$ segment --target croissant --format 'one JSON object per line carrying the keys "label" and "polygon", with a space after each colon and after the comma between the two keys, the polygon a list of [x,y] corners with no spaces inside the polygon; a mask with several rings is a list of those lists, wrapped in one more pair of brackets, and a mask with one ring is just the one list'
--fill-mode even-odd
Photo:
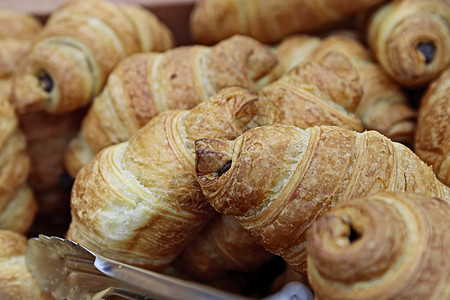
{"label": "croissant", "polygon": [[11,38],[21,40],[28,40],[32,38],[42,29],[42,25],[40,21],[35,17],[29,14],[14,10],[4,8],[0,8],[0,22],[2,25],[0,28],[0,39]]}
{"label": "croissant", "polygon": [[53,12],[42,31],[33,40],[32,48],[28,56],[17,67],[14,78],[14,84],[13,97],[15,106],[20,113],[43,111],[51,113],[63,113],[71,111],[87,104],[102,88],[110,72],[120,60],[134,53],[153,50],[160,51],[170,48],[173,44],[172,34],[165,25],[158,21],[152,13],[136,6],[120,5],[101,0],[89,0],[81,1],[73,0],[65,3]]}
{"label": "croissant", "polygon": [[209,48],[201,45],[179,47],[160,54],[153,53],[139,54],[134,55],[122,61],[114,70],[110,76],[103,92],[96,98],[83,121],[81,131],[78,137],[72,141],[66,153],[65,163],[70,174],[74,176],[82,166],[92,159],[94,155],[107,146],[128,140],[138,129],[142,127],[152,118],[160,112],[170,109],[190,109],[202,101],[212,96],[223,88],[237,86],[251,89],[256,91],[255,81],[267,74],[276,63],[273,53],[264,45],[251,38],[242,36],[235,36]]}
{"label": "croissant", "polygon": [[291,34],[313,30],[336,21],[341,20],[350,15],[381,3],[382,0],[348,1],[328,1],[324,4],[323,2],[303,0],[286,0],[282,2],[275,0],[258,1],[254,0],[201,0],[196,2],[190,17],[190,31],[194,40],[203,44],[211,44],[227,38],[235,34],[248,35],[266,43],[274,43]]}
{"label": "croissant", "polygon": [[0,24],[2,24],[0,31],[0,41],[1,45],[0,50],[0,81],[2,84],[1,90],[5,90],[9,95],[10,91],[10,82],[16,65],[28,54],[31,44],[30,39],[34,37],[42,28],[42,25],[38,19],[31,15],[16,11],[3,8],[0,8]]}
{"label": "croissant", "polygon": [[370,15],[367,26],[367,41],[379,62],[390,76],[403,85],[410,87],[425,85],[438,76],[450,63],[450,31],[449,27],[450,19],[450,3],[445,0],[396,0],[388,2]]}
{"label": "croissant", "polygon": [[361,133],[333,126],[317,126],[303,130],[293,126],[283,125],[273,125],[250,129],[233,142],[216,139],[201,139],[196,141],[196,167],[199,184],[208,201],[218,212],[237,217],[244,229],[249,231],[257,243],[261,244],[265,249],[284,258],[295,271],[304,273],[306,269],[305,237],[306,231],[315,219],[329,210],[343,199],[351,199],[382,191],[398,191],[413,192],[450,199],[450,188],[441,183],[435,176],[432,170],[408,148],[400,143],[396,143],[375,131],[368,131]]}
{"label": "croissant", "polygon": [[0,298],[6,300],[21,300],[26,299],[47,300],[54,299],[54,297],[41,291],[37,283],[27,269],[25,261],[25,256],[27,249],[27,240],[25,236],[15,232],[7,230],[0,230],[0,265],[2,266],[0,269]]}
{"label": "croissant", "polygon": [[422,99],[419,110],[417,129],[415,137],[415,145],[414,149],[417,155],[423,160],[432,166],[437,177],[444,183],[450,186],[450,67],[446,71],[441,74],[439,78],[434,81],[429,87]]}
{"label": "croissant", "polygon": [[307,235],[308,265],[308,276],[318,299],[448,299],[450,295],[449,273],[450,267],[450,236],[447,231],[450,223],[450,204],[442,199],[416,194],[384,192],[373,195],[340,203],[334,208],[311,225]]}
{"label": "croissant", "polygon": [[355,111],[366,129],[375,130],[396,141],[412,146],[416,122],[416,112],[409,104],[408,98],[400,86],[393,81],[373,59],[370,51],[355,39],[341,36],[332,36],[322,39],[314,36],[298,35],[284,39],[276,48],[275,52],[280,62],[269,75],[262,79],[259,84],[266,84],[277,79],[298,65],[310,61],[320,60],[331,52],[338,52],[347,57],[356,69],[364,92]]}
{"label": "croissant", "polygon": [[212,279],[224,274],[230,270],[246,272],[255,270],[263,264],[269,261],[273,255],[254,242],[250,234],[244,230],[237,220],[233,216],[217,215],[196,237],[183,251],[176,259],[175,264],[188,273],[200,279]]}
{"label": "croissant", "polygon": [[27,231],[33,222],[37,209],[37,205],[32,192],[26,183],[26,180],[29,173],[30,161],[26,147],[26,141],[25,137],[18,127],[18,121],[13,108],[9,102],[7,94],[0,93],[0,229],[8,229],[23,233]]}
{"label": "croissant", "polygon": [[78,132],[82,118],[86,112],[83,109],[60,115],[57,115],[41,112],[22,115],[19,118],[21,131],[25,134],[27,141],[27,148],[31,163],[30,173],[28,177],[28,183],[33,190],[39,205],[39,212],[55,212],[59,210],[63,207],[68,208],[70,197],[70,189],[72,180],[67,180],[69,176],[67,175],[64,163],[64,152],[69,142]]}
{"label": "croissant", "polygon": [[191,110],[170,110],[158,115],[142,128],[128,141],[105,148],[87,165],[78,172],[72,191],[71,200],[72,221],[67,235],[69,239],[73,240],[104,256],[131,264],[158,271],[164,269],[195,237],[214,215],[214,211],[205,199],[195,178],[195,156],[194,141],[199,138],[210,136],[232,139],[241,134],[246,127],[249,117],[243,114],[245,106],[257,100],[255,94],[247,90],[239,88],[227,88]]}
{"label": "croissant", "polygon": [[0,78],[2,80],[11,78],[16,67],[20,60],[24,58],[29,53],[31,42],[28,40],[21,40],[13,38],[5,38],[0,40],[1,45],[0,50]]}
{"label": "croissant", "polygon": [[362,123],[354,113],[362,95],[362,88],[359,82],[359,75],[349,60],[339,52],[331,52],[321,60],[321,64],[313,62],[300,65],[284,76],[262,89],[258,94],[260,101],[255,102],[257,111],[255,121],[257,125],[280,124],[293,125],[304,129],[308,127],[319,125],[334,125],[362,132]]}

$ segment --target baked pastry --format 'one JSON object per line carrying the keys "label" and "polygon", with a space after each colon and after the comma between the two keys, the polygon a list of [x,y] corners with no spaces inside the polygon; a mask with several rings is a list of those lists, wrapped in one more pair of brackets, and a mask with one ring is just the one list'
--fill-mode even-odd
{"label": "baked pastry", "polygon": [[0,10],[0,22],[2,25],[0,29],[0,39],[11,38],[21,40],[28,40],[32,38],[42,29],[42,25],[40,21],[35,17],[29,14],[14,10],[7,9],[3,7]]}
{"label": "baked pastry", "polygon": [[1,45],[0,50],[0,79],[3,80],[11,78],[16,67],[20,60],[24,58],[29,53],[31,42],[30,40],[23,40],[12,38],[2,38],[0,41]]}
{"label": "baked pastry", "polygon": [[255,241],[271,252],[284,258],[295,271],[304,273],[306,269],[305,235],[308,228],[317,217],[325,213],[340,201],[360,197],[381,191],[397,191],[412,192],[450,199],[450,188],[440,182],[429,167],[408,148],[400,143],[396,143],[375,131],[360,133],[334,126],[317,126],[303,130],[293,126],[281,125],[273,125],[250,129],[232,142],[218,139],[201,139],[196,141],[196,168],[201,188],[208,201],[218,212],[236,217],[244,228],[251,233]]}
{"label": "baked pastry", "polygon": [[417,128],[415,139],[415,152],[420,158],[432,166],[437,177],[444,183],[450,186],[450,68],[448,68],[429,86],[421,101],[419,112]]}
{"label": "baked pastry", "polygon": [[441,199],[417,194],[383,192],[374,195],[342,202],[311,225],[307,235],[308,269],[308,277],[318,299],[448,299],[450,295],[449,275],[450,265],[450,236],[447,231],[450,223],[450,203]]}
{"label": "baked pastry", "polygon": [[75,137],[79,130],[81,121],[86,111],[82,109],[60,115],[49,114],[42,112],[28,114],[19,116],[19,122],[21,130],[25,134],[27,141],[27,148],[31,163],[31,169],[28,178],[28,183],[33,190],[36,198],[39,204],[39,212],[50,212],[58,211],[63,205],[66,209],[70,200],[70,184],[71,180],[66,182],[64,178],[68,177],[64,163],[64,152],[70,140]]}
{"label": "baked pastry", "polygon": [[0,72],[1,92],[10,93],[11,77],[15,68],[20,61],[24,57],[28,54],[31,44],[30,40],[42,29],[42,25],[38,19],[31,15],[17,11],[1,8],[0,9],[0,24],[3,24],[0,29],[0,41],[1,45],[0,50]]}
{"label": "baked pastry", "polygon": [[201,192],[195,177],[195,155],[194,140],[204,137],[212,137],[232,139],[240,135],[246,128],[248,116],[242,114],[246,106],[258,99],[253,92],[239,88],[227,88],[191,110],[170,110],[160,114],[143,127],[128,141],[105,148],[87,165],[78,172],[72,191],[71,200],[72,220],[67,237],[104,256],[138,266],[158,271],[164,269],[195,237],[215,214]]}
{"label": "baked pastry", "polygon": [[57,186],[59,178],[65,171],[63,160],[63,156],[64,150],[70,139],[75,136],[78,131],[84,110],[78,110],[71,113],[60,115],[52,115],[44,113],[37,113],[24,115],[20,116],[20,128],[27,138],[28,151],[30,155],[32,166],[29,178],[29,182],[33,189],[40,190],[45,190]]}
{"label": "baked pastry", "polygon": [[54,297],[41,291],[37,283],[27,269],[25,261],[25,256],[27,248],[27,240],[25,236],[15,232],[7,230],[0,230],[0,298],[6,300],[21,300],[25,299],[48,300],[54,299]]}
{"label": "baked pastry", "polygon": [[85,105],[100,92],[109,74],[118,62],[125,57],[137,52],[148,51],[161,51],[172,47],[173,43],[172,34],[165,25],[158,21],[152,13],[142,8],[125,4],[121,5],[102,0],[88,0],[82,1],[72,0],[65,3],[53,12],[42,31],[33,40],[32,48],[28,56],[19,64],[15,73],[13,96],[15,106],[20,113],[42,111],[53,113],[63,113],[71,111]]}
{"label": "baked pastry", "polygon": [[219,214],[212,220],[206,226],[188,246],[183,251],[176,259],[175,264],[182,270],[200,279],[210,280],[218,277],[230,271],[237,271],[246,272],[253,271],[271,259],[273,255],[255,242],[249,233],[243,229],[239,223],[234,217]]}
{"label": "baked pastry", "polygon": [[386,3],[371,14],[367,26],[367,41],[379,62],[390,76],[403,85],[410,87],[421,86],[425,85],[438,76],[450,63],[450,16],[450,3],[446,0],[394,0]]}
{"label": "baked pastry", "polygon": [[263,1],[253,0],[201,0],[196,2],[190,18],[190,31],[195,41],[204,44],[211,44],[227,38],[235,34],[249,35],[265,43],[274,43],[291,34],[313,30],[336,21],[341,20],[350,15],[381,3],[383,0],[343,1],[328,1],[324,3],[319,1],[297,0],[285,0],[281,2],[277,0],[267,0]]}
{"label": "baked pastry", "polygon": [[293,125],[304,129],[308,127],[320,125],[334,125],[362,132],[363,126],[355,112],[363,92],[359,79],[359,75],[352,63],[343,55],[338,52],[330,52],[316,62],[301,64],[279,79],[262,89],[258,94],[260,100],[255,103],[256,114],[255,123],[260,126],[264,125],[279,124]]}
{"label": "baked pastry", "polygon": [[395,141],[401,142],[412,146],[416,122],[416,111],[409,105],[407,96],[399,85],[394,82],[374,60],[370,52],[361,43],[354,39],[341,36],[330,36],[321,40],[317,36],[297,35],[285,39],[276,47],[275,52],[280,62],[272,72],[260,81],[260,85],[266,85],[280,77],[298,65],[307,62],[320,60],[331,52],[339,52],[349,59],[359,74],[359,80],[363,89],[363,94],[356,111],[365,128],[371,130],[376,130]]}
{"label": "baked pastry", "polygon": [[117,66],[109,77],[106,87],[99,96],[95,98],[92,105],[83,121],[81,131],[78,137],[71,142],[66,154],[66,166],[72,176],[76,174],[80,168],[93,158],[100,150],[110,145],[126,141],[152,118],[161,112],[170,109],[190,109],[202,101],[212,96],[223,88],[237,86],[257,90],[255,82],[268,73],[277,62],[273,53],[264,45],[251,38],[243,36],[235,36],[212,47],[207,47],[198,45],[179,47],[160,54],[150,53],[132,55]]}
{"label": "baked pastry", "polygon": [[31,225],[35,217],[37,206],[31,190],[26,184],[26,180],[29,173],[30,162],[26,147],[26,141],[25,137],[18,127],[18,121],[14,109],[9,102],[7,94],[0,93],[0,229],[7,229],[16,231],[21,233],[25,233]]}

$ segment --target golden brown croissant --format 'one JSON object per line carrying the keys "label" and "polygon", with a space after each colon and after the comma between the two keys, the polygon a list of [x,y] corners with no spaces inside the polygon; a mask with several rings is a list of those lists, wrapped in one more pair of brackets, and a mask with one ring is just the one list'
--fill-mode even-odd
{"label": "golden brown croissant", "polygon": [[72,191],[71,201],[72,221],[68,234],[69,238],[105,256],[134,265],[156,270],[161,270],[167,266],[199,232],[214,215],[214,211],[206,201],[195,178],[195,154],[194,141],[199,138],[211,136],[229,139],[235,138],[242,133],[247,124],[248,116],[242,115],[245,106],[257,100],[255,93],[239,88],[227,88],[191,110],[170,110],[158,115],[126,142],[105,148],[87,165],[78,172]]}
{"label": "golden brown croissant", "polygon": [[444,72],[429,86],[427,91],[423,97],[420,104],[417,128],[415,139],[415,152],[420,158],[432,166],[436,175],[441,181],[450,186],[450,68]]}
{"label": "golden brown croissant", "polygon": [[29,272],[26,266],[25,260],[25,256],[27,249],[27,240],[25,236],[15,232],[7,230],[0,230],[0,298],[3,300],[22,300],[26,299],[47,300],[54,299],[52,295],[44,293],[40,290],[38,284]]}
{"label": "golden brown croissant", "polygon": [[78,110],[66,114],[58,115],[49,114],[41,112],[23,115],[20,116],[20,126],[27,139],[27,147],[31,162],[31,169],[28,179],[28,183],[35,193],[35,197],[39,204],[39,212],[45,211],[49,212],[57,210],[63,206],[67,207],[70,199],[70,186],[65,186],[64,180],[67,176],[64,163],[64,152],[70,140],[77,134],[80,127],[81,120],[85,113],[85,110]]}
{"label": "golden brown croissant", "polygon": [[13,108],[9,102],[7,94],[0,93],[0,229],[8,229],[23,233],[27,231],[34,219],[37,207],[35,200],[31,191],[25,182],[29,173],[30,161],[26,147],[26,141],[25,137],[18,127],[18,121]]}
{"label": "golden brown croissant", "polygon": [[13,95],[15,105],[19,112],[45,111],[52,113],[62,113],[74,110],[88,103],[102,88],[110,72],[120,60],[134,53],[153,50],[157,51],[169,48],[173,45],[172,35],[166,26],[157,20],[150,12],[138,7],[114,4],[103,0],[92,0],[78,1],[74,0],[67,2],[52,13],[44,28],[33,41],[32,49],[26,59],[21,62],[14,77],[14,86]]}
{"label": "golden brown croissant", "polygon": [[255,105],[257,110],[255,121],[258,125],[283,124],[296,126],[305,129],[312,126],[323,125],[334,125],[362,132],[362,123],[354,113],[362,96],[362,88],[360,84],[358,73],[350,61],[343,55],[338,52],[331,52],[326,56],[322,58],[319,63],[313,62],[300,65],[281,78],[262,89],[258,94],[260,100]]}
{"label": "golden brown croissant", "polygon": [[320,60],[331,51],[336,51],[346,56],[355,67],[359,75],[360,82],[364,91],[356,111],[366,129],[375,130],[396,141],[412,145],[415,128],[415,119],[416,113],[413,108],[409,105],[407,97],[400,86],[393,81],[373,59],[371,53],[358,41],[347,37],[337,36],[332,36],[322,39],[314,36],[296,35],[285,39],[277,46],[275,52],[280,62],[269,75],[261,80],[259,84],[267,84],[275,80],[299,64],[307,62]]}
{"label": "golden brown croissant", "polygon": [[0,8],[0,24],[3,24],[0,28],[0,39],[10,38],[22,40],[28,40],[32,38],[42,29],[42,25],[40,21],[35,17],[29,14],[18,11],[8,9],[4,8]]}
{"label": "golden brown croissant", "polygon": [[450,236],[448,232],[450,221],[450,204],[442,199],[416,194],[384,192],[366,197],[342,202],[326,214],[313,223],[307,234],[308,268],[308,277],[318,299],[449,299],[450,293],[449,271],[450,267]]}
{"label": "golden brown croissant", "polygon": [[293,126],[281,125],[271,125],[249,130],[233,142],[215,139],[204,139],[196,141],[196,165],[199,183],[210,204],[220,213],[236,216],[245,229],[251,233],[255,240],[269,251],[284,258],[296,272],[305,272],[305,233],[312,222],[343,199],[350,199],[367,195],[380,191],[400,191],[421,193],[426,195],[450,198],[450,189],[439,181],[429,167],[404,145],[394,142],[375,131],[368,131],[361,133],[333,126],[317,126],[303,130]]}
{"label": "golden brown croissant", "polygon": [[0,40],[0,79],[7,79],[11,77],[18,63],[29,53],[31,42],[28,40],[21,40],[13,38],[5,38]]}
{"label": "golden brown croissant", "polygon": [[202,279],[212,279],[224,274],[230,270],[246,272],[255,270],[274,256],[256,243],[248,232],[244,230],[237,220],[233,216],[217,215],[197,236],[183,251],[177,258],[175,263],[179,268],[196,277]]}
{"label": "golden brown croissant", "polygon": [[[17,11],[0,8],[0,24],[2,24],[0,31],[0,81],[2,81],[2,86],[5,80],[9,81],[18,63],[28,54],[31,44],[30,39],[34,37],[42,28],[42,24],[34,16]],[[9,87],[8,85],[7,90],[8,95],[10,92]]]}
{"label": "golden brown croissant", "polygon": [[427,84],[450,64],[450,3],[446,0],[395,0],[388,2],[375,11],[369,18],[367,26],[367,40],[377,59],[390,76],[403,85],[411,87]]}
{"label": "golden brown croissant", "polygon": [[383,0],[345,1],[325,1],[291,0],[278,1],[280,0],[201,0],[196,3],[190,19],[190,28],[192,36],[198,43],[211,44],[237,34],[249,35],[263,42],[270,43],[276,42],[289,35],[295,33],[309,31],[342,19],[357,12],[379,4]]}
{"label": "golden brown croissant", "polygon": [[156,115],[161,112],[170,109],[190,109],[202,101],[212,96],[223,88],[237,86],[257,90],[255,82],[268,73],[276,63],[275,55],[264,45],[251,38],[243,36],[235,36],[212,47],[198,46],[186,46],[173,49],[160,54],[150,53],[132,55],[117,66],[109,77],[106,87],[100,95],[94,99],[93,103],[82,123],[82,129],[78,137],[72,141],[67,151],[65,160],[68,171],[74,176],[82,166],[92,159],[94,155],[107,146],[128,140],[134,133]]}

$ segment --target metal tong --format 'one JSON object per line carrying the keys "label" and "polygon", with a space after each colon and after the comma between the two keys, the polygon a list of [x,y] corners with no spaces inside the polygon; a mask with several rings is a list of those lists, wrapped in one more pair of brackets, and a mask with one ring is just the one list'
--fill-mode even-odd
{"label": "metal tong", "polygon": [[[91,251],[77,243],[63,238],[39,235],[39,237],[29,239],[26,257],[26,264],[28,269],[37,282],[40,288],[45,292],[50,293],[57,299],[77,300],[86,299],[101,300],[113,295],[132,300],[170,300],[187,299],[242,300],[249,298],[226,292],[204,285],[191,282],[139,268],[106,258]],[[264,299],[271,300],[291,299],[302,300],[314,300],[314,297],[309,289],[301,283],[293,282],[288,284],[279,292]]]}

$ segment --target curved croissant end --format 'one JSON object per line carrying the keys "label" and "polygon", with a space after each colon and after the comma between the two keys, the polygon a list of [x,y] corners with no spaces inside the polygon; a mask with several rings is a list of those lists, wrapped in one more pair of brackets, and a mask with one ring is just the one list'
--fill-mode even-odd
{"label": "curved croissant end", "polygon": [[200,139],[195,141],[196,153],[196,170],[198,175],[203,176],[201,175],[212,174],[209,176],[215,176],[220,177],[224,173],[230,169],[232,161],[231,161],[233,149],[232,148],[233,142],[229,141],[220,140],[214,139],[206,139]]}
{"label": "curved croissant end", "polygon": [[311,225],[307,235],[308,265],[308,278],[319,299],[446,299],[450,296],[448,285],[448,271],[450,267],[450,258],[449,254],[450,238],[444,224],[449,224],[450,205],[441,199],[415,194],[385,192],[366,197],[342,202]]}
{"label": "curved croissant end", "polygon": [[430,0],[426,1],[414,0],[397,0],[386,4],[373,13],[369,21],[368,32],[368,41],[378,60],[384,68],[397,82],[410,87],[419,86],[427,84],[449,65],[450,61],[450,4],[444,0]]}
{"label": "curved croissant end", "polygon": [[[171,34],[163,23],[155,23],[150,12],[143,10],[134,16],[135,7],[131,9],[101,0],[88,0],[86,1],[69,1],[56,10],[50,17],[44,28],[34,40],[29,56],[18,66],[14,81],[13,100],[18,111],[24,113],[43,110],[52,113],[65,113],[85,105],[102,89],[108,75],[119,61],[128,55],[141,51],[148,51],[172,46],[171,41]],[[147,36],[142,36],[142,29],[133,22],[141,20],[144,13],[151,20],[147,23],[155,25],[145,31]],[[154,32],[167,36],[168,39],[152,40],[156,43],[161,42],[164,46],[149,43],[148,36]],[[151,49],[142,49],[145,45],[150,45]]]}

